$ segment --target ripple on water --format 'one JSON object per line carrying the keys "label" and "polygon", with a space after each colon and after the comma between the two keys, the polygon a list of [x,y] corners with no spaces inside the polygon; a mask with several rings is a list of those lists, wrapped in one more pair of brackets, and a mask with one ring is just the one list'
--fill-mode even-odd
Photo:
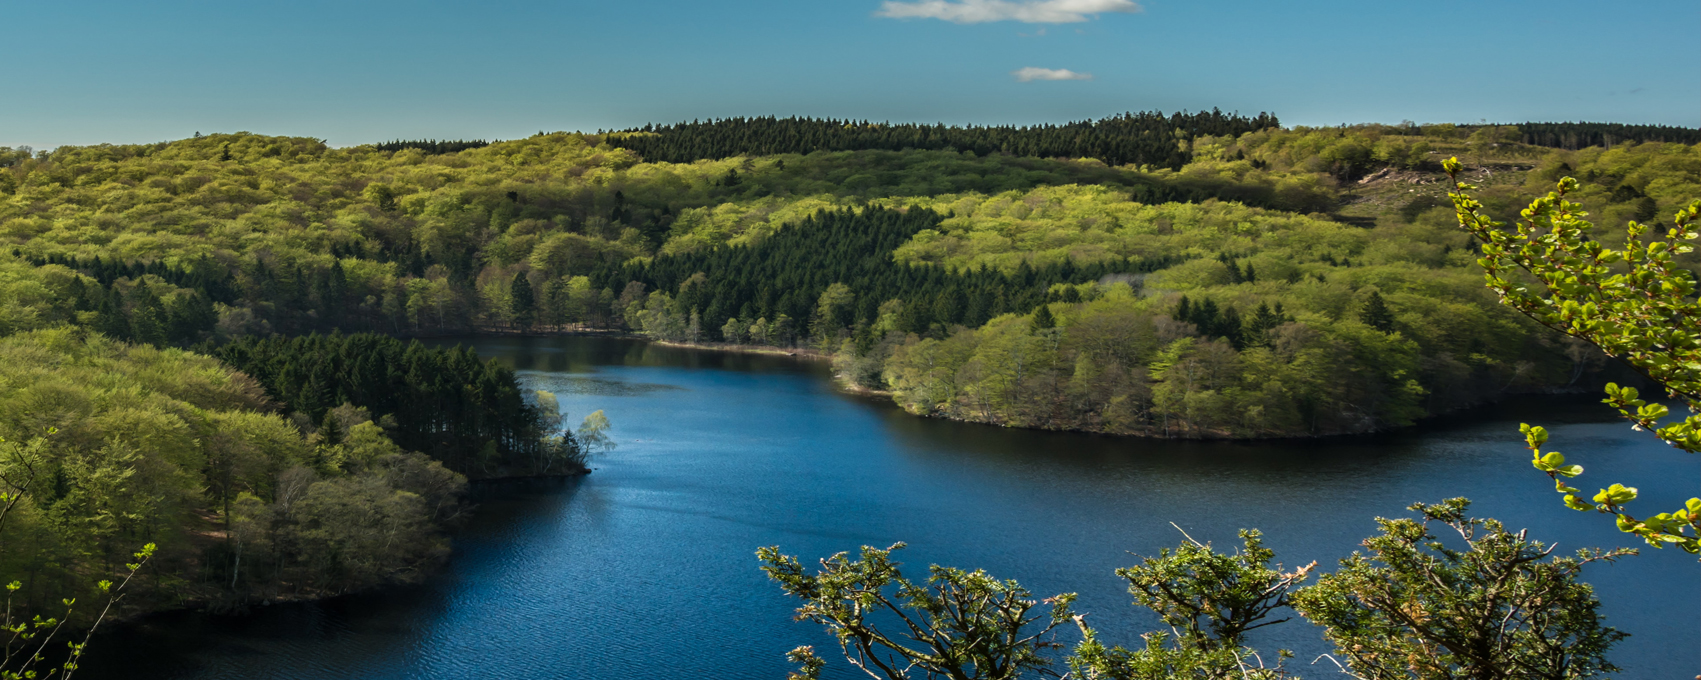
{"label": "ripple on water", "polygon": [[572,394],[596,396],[627,397],[643,396],[661,392],[686,390],[683,386],[665,384],[633,382],[609,378],[572,375],[563,375],[532,371],[518,371],[527,387],[559,394]]}

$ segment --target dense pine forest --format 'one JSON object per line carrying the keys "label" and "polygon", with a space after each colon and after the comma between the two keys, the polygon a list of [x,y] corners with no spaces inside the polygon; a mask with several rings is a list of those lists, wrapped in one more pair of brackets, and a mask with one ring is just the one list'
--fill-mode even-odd
{"label": "dense pine forest", "polygon": [[662,339],[700,341],[714,336],[703,329],[720,329],[720,340],[786,344],[799,337],[825,338],[847,328],[862,345],[888,333],[937,333],[954,326],[979,327],[991,319],[1018,310],[1028,310],[1048,300],[1055,285],[1067,292],[1075,284],[1162,268],[1168,261],[1119,260],[1078,266],[1071,259],[1037,269],[1024,264],[1009,272],[982,267],[957,269],[903,263],[888,255],[923,230],[937,227],[945,218],[929,209],[895,210],[876,206],[863,210],[822,211],[749,246],[723,246],[677,255],[666,255],[593,274],[591,280],[624,286],[623,297],[634,302],[649,291],[678,291],[678,298],[659,292],[623,311],[647,333]]}
{"label": "dense pine forest", "polygon": [[1579,179],[1578,199],[1604,224],[1660,219],[1701,193],[1701,130],[1662,127],[1573,124],[1280,127],[1274,115],[1138,113],[1052,127],[953,127],[789,118],[726,119],[593,134],[559,132],[503,142],[397,141],[338,149],[316,139],[232,133],[150,144],[0,150],[0,472],[22,500],[0,534],[0,583],[28,574],[28,603],[39,607],[113,569],[140,541],[157,541],[163,574],[128,603],[140,609],[203,602],[233,607],[266,599],[332,593],[417,577],[442,557],[467,478],[575,472],[584,454],[548,395],[525,392],[513,373],[462,350],[430,349],[405,337],[444,332],[628,332],[665,340],[805,350],[829,357],[845,383],[886,394],[911,413],[1001,425],[1182,438],[1313,437],[1387,429],[1510,394],[1584,387],[1614,377],[1600,355],[1505,309],[1482,287],[1476,245],[1458,229],[1442,188],[1439,159],[1458,155],[1490,211],[1505,219],[1563,175]]}
{"label": "dense pine forest", "polygon": [[1177,169],[1190,160],[1185,148],[1176,144],[1176,140],[1205,136],[1232,136],[1280,126],[1276,117],[1263,112],[1251,118],[1216,110],[1196,114],[1144,112],[1061,125],[981,127],[932,126],[795,118],[739,118],[638,128],[611,136],[611,144],[636,151],[647,160],[679,163],[707,159],[828,151],[899,150],[953,150],[985,155],[993,153],[1046,158],[1094,158],[1110,165],[1145,165]]}
{"label": "dense pine forest", "polygon": [[389,416],[388,436],[405,449],[427,453],[454,471],[475,477],[568,472],[578,469],[579,463],[570,432],[554,440],[545,423],[550,416],[527,402],[511,369],[481,360],[468,348],[438,349],[377,334],[332,335],[249,337],[212,349],[211,354],[258,381],[270,395],[277,395],[287,411],[305,416],[305,423],[337,423],[333,410],[346,404]]}
{"label": "dense pine forest", "polygon": [[1526,123],[1518,125],[1519,141],[1526,144],[1575,150],[1595,146],[1609,147],[1626,143],[1663,142],[1694,145],[1701,142],[1701,130],[1674,126],[1576,123]]}

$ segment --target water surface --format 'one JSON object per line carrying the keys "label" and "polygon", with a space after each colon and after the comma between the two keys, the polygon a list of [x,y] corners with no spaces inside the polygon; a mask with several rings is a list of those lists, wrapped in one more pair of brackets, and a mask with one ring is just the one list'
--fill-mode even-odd
{"label": "water surface", "polygon": [[[773,544],[809,560],[862,545],[910,544],[899,556],[919,575],[932,562],[985,569],[1045,595],[1071,591],[1112,643],[1131,644],[1156,622],[1132,606],[1113,570],[1182,540],[1176,525],[1197,539],[1233,546],[1237,528],[1260,527],[1280,559],[1292,567],[1317,559],[1326,569],[1375,531],[1373,517],[1402,515],[1410,502],[1470,496],[1477,514],[1499,518],[1567,551],[1586,546],[1636,546],[1601,517],[1564,511],[1521,447],[1515,427],[1520,420],[1545,423],[1572,460],[1641,487],[1647,502],[1672,507],[1697,491],[1701,463],[1629,430],[1593,399],[1533,399],[1378,437],[1246,444],[1160,441],[1016,430],[914,418],[882,402],[835,393],[822,366],[779,357],[717,354],[599,338],[466,338],[480,353],[515,365],[528,385],[554,391],[573,421],[598,408],[611,418],[619,448],[595,462],[593,475],[565,482],[509,483],[481,489],[478,517],[457,536],[455,557],[443,574],[424,585],[317,603],[267,606],[246,617],[169,614],[104,634],[79,678],[313,680],[337,678],[783,678],[790,668],[782,654],[800,643],[831,653],[835,645],[817,628],[790,620],[793,606],[756,568],[754,548]],[[1633,634],[1613,657],[1630,678],[1689,678],[1701,669],[1701,566],[1683,552],[1645,550],[1643,556],[1589,570],[1610,623]],[[1257,647],[1296,650],[1295,670],[1312,678],[1335,674],[1332,666],[1308,664],[1327,649],[1315,627],[1296,619],[1255,638]],[[827,677],[858,677],[832,652]]]}

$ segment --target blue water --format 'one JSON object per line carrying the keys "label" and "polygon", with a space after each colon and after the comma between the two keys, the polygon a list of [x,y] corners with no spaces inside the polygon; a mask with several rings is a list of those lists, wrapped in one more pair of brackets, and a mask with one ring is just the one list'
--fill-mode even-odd
{"label": "blue water", "polygon": [[[1399,433],[1350,439],[1244,444],[1158,441],[1004,429],[914,418],[881,401],[837,394],[821,366],[780,357],[714,354],[598,338],[462,339],[517,368],[528,385],[555,391],[573,420],[600,408],[611,418],[619,448],[594,462],[594,474],[565,482],[510,483],[483,488],[477,518],[457,535],[455,556],[442,575],[425,585],[315,603],[266,606],[245,617],[167,614],[106,633],[79,678],[265,679],[396,678],[784,678],[785,650],[811,643],[829,659],[828,678],[856,678],[818,627],[790,620],[793,606],[757,569],[754,549],[774,544],[809,561],[841,550],[906,541],[901,557],[918,576],[929,562],[982,568],[1041,593],[1080,592],[1079,606],[1113,643],[1132,644],[1156,622],[1132,606],[1113,570],[1182,540],[1172,522],[1197,539],[1232,547],[1239,527],[1260,527],[1280,560],[1293,567],[1317,559],[1325,569],[1375,531],[1374,516],[1400,516],[1411,502],[1470,496],[1476,514],[1498,518],[1568,552],[1583,546],[1635,546],[1603,517],[1564,511],[1545,479],[1530,468],[1515,429],[1520,419],[1549,425],[1553,444],[1575,461],[1642,489],[1645,506],[1673,507],[1701,489],[1701,462],[1629,430],[1593,399],[1528,399]],[[1612,655],[1628,678],[1690,678],[1701,670],[1701,564],[1681,552],[1645,550],[1643,555],[1588,570],[1610,623],[1633,634]],[[1297,618],[1253,638],[1256,647],[1297,651],[1290,668],[1311,678],[1335,674],[1334,666],[1309,664],[1328,649],[1316,628]]]}

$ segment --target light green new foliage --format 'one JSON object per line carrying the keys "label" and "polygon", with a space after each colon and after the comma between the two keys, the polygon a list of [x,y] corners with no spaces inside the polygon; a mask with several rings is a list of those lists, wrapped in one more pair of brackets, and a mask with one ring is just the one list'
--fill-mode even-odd
{"label": "light green new foliage", "polygon": [[[1469,501],[1457,497],[1437,505],[1413,504],[1421,519],[1377,519],[1383,533],[1363,541],[1368,554],[1356,552],[1342,561],[1339,569],[1293,595],[1292,607],[1325,630],[1324,637],[1335,645],[1342,670],[1361,680],[1452,680],[1577,679],[1601,677],[1618,669],[1604,659],[1611,646],[1626,635],[1603,625],[1591,586],[1576,580],[1584,564],[1635,554],[1635,550],[1579,550],[1575,557],[1550,556],[1554,548],[1507,530],[1496,520],[1468,517]],[[1450,534],[1444,542],[1436,532]]]}
{"label": "light green new foliage", "polygon": [[[1045,674],[1053,662],[1041,652],[1062,645],[1046,638],[1053,629],[1071,620],[1070,605],[1076,596],[1067,593],[1039,601],[1014,581],[996,579],[982,571],[967,571],[934,565],[925,584],[905,579],[890,553],[905,546],[901,542],[883,550],[865,546],[857,560],[842,552],[821,561],[818,573],[808,574],[796,558],[780,553],[778,547],[764,547],[757,551],[763,570],[789,594],[803,600],[796,618],[820,623],[835,635],[849,661],[873,677],[900,680],[911,678],[949,678],[967,680],[1012,680],[1034,673]],[[792,678],[816,679],[823,664],[809,647],[794,649],[787,657],[803,666]],[[875,621],[890,618],[899,633],[888,633]],[[1042,603],[1049,606],[1049,612],[1036,612]]]}
{"label": "light green new foliage", "polygon": [[[976,572],[933,566],[926,586],[903,579],[888,550],[864,547],[856,560],[843,552],[823,560],[814,575],[773,546],[757,551],[763,570],[789,594],[803,600],[797,618],[821,624],[839,640],[847,660],[877,678],[950,678],[956,680],[1058,676],[1040,650],[1060,646],[1041,637],[1064,622],[1073,622],[1084,637],[1067,658],[1068,677],[1089,680],[1277,680],[1294,677],[1282,665],[1292,655],[1282,650],[1267,658],[1246,644],[1247,632],[1283,623],[1289,607],[1321,627],[1338,652],[1331,657],[1342,671],[1360,680],[1583,680],[1616,671],[1604,656],[1624,634],[1605,626],[1591,587],[1577,580],[1584,565],[1636,553],[1632,550],[1580,550],[1575,557],[1555,557],[1550,547],[1506,530],[1498,521],[1467,517],[1468,501],[1458,497],[1437,505],[1413,504],[1420,519],[1377,519],[1383,532],[1362,542],[1368,552],[1343,559],[1339,570],[1302,589],[1317,563],[1285,572],[1255,530],[1240,532],[1244,547],[1230,554],[1193,539],[1116,573],[1128,582],[1135,605],[1155,612],[1167,629],[1147,632],[1133,649],[1106,644],[1084,615],[1071,612],[1072,594],[1050,598],[1050,619],[1031,610],[1039,604],[1019,584]],[[810,647],[798,647],[787,656],[801,667],[791,680],[816,680],[825,664]],[[1456,534],[1444,542],[1434,533],[1443,526]]]}
{"label": "light green new foliage", "polygon": [[[1610,248],[1592,235],[1593,226],[1579,205],[1565,199],[1579,187],[1576,179],[1561,178],[1556,190],[1530,204],[1513,230],[1487,217],[1483,205],[1470,196],[1476,186],[1456,181],[1462,165],[1450,158],[1445,167],[1454,179],[1453,200],[1461,226],[1481,240],[1487,283],[1505,303],[1546,326],[1582,340],[1623,361],[1690,408],[1689,416],[1662,426],[1659,422],[1671,414],[1666,406],[1643,399],[1636,389],[1609,383],[1605,403],[1612,405],[1639,430],[1647,429],[1667,444],[1691,454],[1701,452],[1701,303],[1696,302],[1696,273],[1678,261],[1695,250],[1693,242],[1701,235],[1701,199],[1679,210],[1663,235],[1650,235],[1648,226],[1632,221],[1627,224],[1622,251]],[[1670,543],[1692,553],[1701,553],[1701,498],[1690,498],[1682,508],[1638,519],[1625,506],[1638,497],[1637,489],[1615,483],[1598,491],[1589,503],[1582,500],[1584,492],[1566,483],[1583,472],[1582,466],[1568,463],[1563,453],[1541,450],[1549,437],[1546,429],[1526,424],[1521,427],[1536,468],[1549,475],[1568,507],[1616,515],[1619,529],[1638,535],[1657,548]]]}
{"label": "light green new foliage", "polygon": [[1260,531],[1240,531],[1243,549],[1233,554],[1216,552],[1210,545],[1189,539],[1173,551],[1167,549],[1133,567],[1118,569],[1116,574],[1129,582],[1135,604],[1155,611],[1170,630],[1144,634],[1144,645],[1132,651],[1121,647],[1107,648],[1081,616],[1076,618],[1084,637],[1069,660],[1073,674],[1088,680],[1161,680],[1178,677],[1239,678],[1246,680],[1287,677],[1279,662],[1290,655],[1284,650],[1277,653],[1277,666],[1269,667],[1257,653],[1243,644],[1248,631],[1285,622],[1288,618],[1269,618],[1289,604],[1291,590],[1306,579],[1316,562],[1288,573],[1270,565],[1275,553],[1262,545]]}
{"label": "light green new foliage", "polygon": [[[81,640],[66,640],[62,660],[50,659],[48,650],[55,640],[68,633],[65,626],[76,611],[76,598],[62,598],[63,617],[28,616],[22,603],[15,602],[25,585],[21,580],[5,584],[5,601],[0,610],[0,680],[68,680],[74,673],[94,631],[123,597],[131,581],[156,552],[156,545],[148,542],[123,565],[123,570],[112,572],[118,581],[102,579],[94,584],[95,595],[104,598],[104,604],[87,619],[88,625]],[[38,436],[23,444],[0,439],[0,552],[6,547],[5,526],[9,514],[29,506],[20,507],[38,485],[47,439]],[[54,436],[58,432],[50,428],[46,436]]]}
{"label": "light green new foliage", "polygon": [[577,439],[588,455],[593,455],[606,452],[616,448],[617,444],[607,433],[611,425],[603,410],[599,409],[586,416],[575,434]]}
{"label": "light green new foliage", "polygon": [[935,229],[923,230],[893,253],[898,262],[929,263],[957,269],[971,269],[984,266],[1011,272],[1024,263],[1034,266],[1057,265],[1067,261],[1082,265],[1123,258],[1213,257],[1221,251],[1277,251],[1273,271],[1288,271],[1314,247],[1344,253],[1361,251],[1366,240],[1362,231],[1327,220],[1221,201],[1148,205],[1131,200],[1129,193],[1117,187],[1068,185],[1041,187],[992,195],[969,193],[917,198],[887,198],[881,202],[892,207],[920,207],[951,215]]}

